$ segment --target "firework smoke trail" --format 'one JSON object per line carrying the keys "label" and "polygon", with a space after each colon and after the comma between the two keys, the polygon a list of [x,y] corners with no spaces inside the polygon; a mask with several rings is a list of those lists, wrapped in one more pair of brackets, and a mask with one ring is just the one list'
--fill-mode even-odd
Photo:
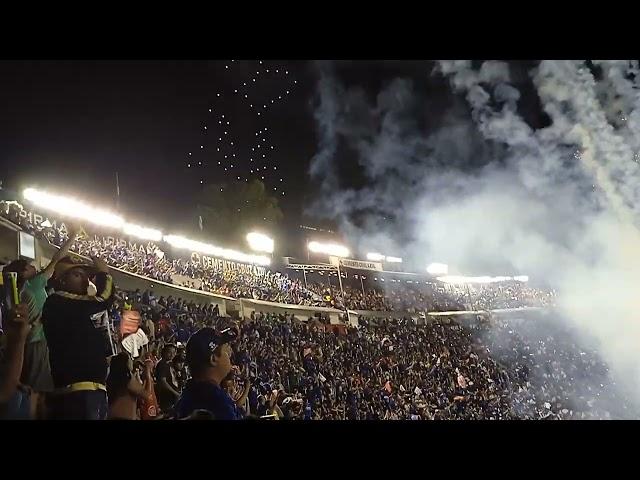
{"label": "firework smoke trail", "polygon": [[[489,107],[489,93],[480,86],[484,82],[496,97],[500,83],[507,77],[493,77],[493,83],[480,73],[473,74],[467,65],[446,63],[441,66],[442,71],[453,76],[452,84],[455,88],[468,87],[467,97],[482,132],[505,142],[511,146],[528,145],[543,165],[541,172],[534,172],[534,177],[546,187],[560,178],[573,182],[576,177],[561,174],[567,167],[557,146],[561,143],[580,146],[581,152],[577,157],[584,170],[590,174],[604,197],[605,203],[590,205],[576,216],[584,215],[587,223],[583,228],[574,229],[573,254],[554,252],[553,257],[561,261],[562,271],[556,272],[554,280],[560,292],[561,307],[570,318],[600,341],[602,351],[611,363],[618,378],[633,379],[632,383],[625,386],[631,395],[640,399],[640,373],[634,352],[640,337],[640,329],[633,316],[636,307],[635,292],[640,286],[640,235],[637,228],[640,181],[640,170],[634,159],[633,144],[638,137],[629,129],[637,124],[631,122],[623,133],[616,132],[597,97],[598,86],[591,72],[582,61],[542,61],[532,76],[544,109],[553,121],[552,125],[529,136],[510,138],[513,131],[528,133],[518,118],[511,118],[504,124],[494,120],[506,118],[503,112]],[[635,115],[637,100],[629,83],[618,70],[621,65],[608,65],[608,82],[616,85],[615,91],[625,92],[622,103],[629,116]],[[576,195],[570,200],[574,206],[581,205],[584,197]],[[527,162],[519,162],[521,176],[526,170]],[[522,150],[513,149],[515,157],[522,154]],[[455,81],[458,75],[464,80]]]}
{"label": "firework smoke trail", "polygon": [[[545,174],[556,173],[549,170],[559,165],[558,155],[553,152],[553,146],[561,141],[579,145],[581,151],[577,156],[592,175],[611,206],[624,222],[630,222],[634,219],[628,205],[636,205],[640,183],[637,166],[633,164],[634,153],[622,136],[615,133],[597,99],[595,89],[595,80],[584,64],[574,61],[542,61],[534,78],[540,98],[546,111],[553,120],[553,126],[534,133],[515,111],[515,105],[520,95],[510,84],[508,66],[501,62],[484,62],[478,72],[472,71],[470,61],[440,61],[439,66],[442,74],[452,76],[451,83],[455,89],[468,91],[466,95],[480,130],[487,139],[502,141],[512,147],[530,146],[536,157],[549,159],[545,163]],[[628,99],[632,96],[631,88],[620,72],[611,73],[619,90],[625,90]],[[494,98],[503,105],[499,112],[490,106],[491,94],[484,88],[483,83],[494,89]],[[618,185],[612,180],[612,176],[619,179]],[[636,178],[639,182],[631,182],[630,177]],[[571,118],[567,114],[567,108],[571,109]]]}
{"label": "firework smoke trail", "polygon": [[635,159],[637,163],[640,149],[640,66],[637,60],[628,61],[624,60],[600,60],[592,63],[603,70],[603,79],[599,84],[603,87],[598,90],[600,101],[607,115],[609,122],[615,126],[618,133],[624,136],[626,141],[633,149],[635,153]]}
{"label": "firework smoke trail", "polygon": [[567,139],[580,145],[582,152],[581,159],[588,170],[592,173],[613,209],[625,223],[633,222],[634,216],[630,207],[637,204],[639,197],[640,179],[638,167],[633,161],[634,157],[633,151],[621,135],[616,134],[596,96],[596,81],[584,63],[579,61],[542,61],[534,78],[534,82],[537,86],[539,95],[547,111],[553,118],[570,113],[574,126],[566,135]]}
{"label": "firework smoke trail", "polygon": [[[324,192],[317,197],[316,211],[337,219],[353,246],[397,252],[418,268],[432,261],[443,261],[465,272],[504,274],[509,271],[546,279],[559,293],[561,313],[580,330],[599,341],[599,350],[629,393],[640,400],[640,369],[635,355],[640,338],[640,323],[634,317],[640,285],[640,239],[635,225],[640,183],[638,166],[633,157],[639,122],[632,121],[640,112],[635,93],[634,63],[599,64],[604,77],[598,82],[582,62],[543,62],[529,73],[543,108],[551,120],[550,126],[533,130],[518,113],[519,92],[511,83],[510,67],[502,62],[485,62],[477,69],[468,61],[441,61],[436,70],[449,78],[454,91],[462,93],[471,109],[471,119],[455,105],[427,136],[412,123],[410,106],[419,104],[411,83],[396,78],[379,93],[373,106],[358,90],[346,88],[332,74],[321,73],[319,105],[315,113],[321,135],[320,149],[312,164],[312,175]],[[369,183],[358,190],[339,188],[337,144],[343,141],[359,154],[358,161]],[[350,221],[353,215],[375,205],[376,212],[357,227]],[[611,125],[619,111],[628,117],[628,121]],[[394,218],[391,222],[379,223],[380,214]],[[471,163],[479,166],[467,172],[460,167]]]}

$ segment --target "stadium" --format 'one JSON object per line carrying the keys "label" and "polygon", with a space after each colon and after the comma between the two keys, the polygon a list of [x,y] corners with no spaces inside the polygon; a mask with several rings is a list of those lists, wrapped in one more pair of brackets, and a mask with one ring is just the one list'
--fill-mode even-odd
{"label": "stadium", "polygon": [[[262,420],[580,420],[638,418],[635,387],[619,380],[635,374],[633,336],[610,334],[626,323],[624,308],[634,298],[622,282],[634,283],[632,257],[637,236],[631,203],[635,193],[634,103],[622,115],[595,104],[606,103],[602,95],[589,101],[577,97],[573,106],[582,123],[568,132],[559,112],[550,107],[558,101],[545,82],[580,82],[587,73],[582,65],[542,61],[533,80],[552,125],[533,129],[515,111],[518,97],[503,63],[439,62],[439,72],[470,105],[476,135],[491,146],[473,155],[487,156],[487,163],[455,174],[439,167],[431,142],[449,145],[437,135],[469,136],[469,124],[446,125],[428,137],[397,140],[395,129],[408,128],[393,100],[409,94],[408,85],[395,79],[388,88],[400,97],[378,96],[379,109],[390,109],[374,144],[363,147],[359,118],[333,116],[338,98],[357,111],[363,99],[346,93],[321,66],[317,88],[320,102],[316,107],[319,148],[309,165],[317,188],[307,207],[335,213],[334,230],[304,220],[285,223],[273,197],[284,196],[282,173],[218,146],[230,178],[221,184],[223,160],[205,170],[206,161],[188,151],[187,179],[198,162],[198,187],[185,186],[186,192],[202,189],[193,218],[170,209],[174,218],[152,210],[168,200],[150,191],[122,206],[118,175],[115,198],[52,176],[11,183],[0,199],[0,259],[3,291],[0,418],[143,420],[256,418]],[[369,183],[354,189],[338,189],[329,158],[340,156],[337,142],[330,148],[331,125],[366,153]],[[613,139],[596,136],[597,126],[587,123],[593,109],[629,149],[630,159],[612,148]],[[610,73],[608,79],[627,68],[625,63],[606,62],[596,67]],[[257,132],[251,152],[265,150],[267,126]],[[554,161],[570,156],[575,163],[565,177]],[[385,163],[390,155],[411,160],[402,165]],[[545,157],[544,173],[528,162]],[[609,307],[621,320],[603,321]],[[221,129],[232,128],[224,113],[218,122]],[[498,169],[494,160],[498,150],[505,159]],[[500,108],[481,98],[490,94]],[[266,117],[269,103],[255,113]],[[415,167],[415,157],[430,161]]]}

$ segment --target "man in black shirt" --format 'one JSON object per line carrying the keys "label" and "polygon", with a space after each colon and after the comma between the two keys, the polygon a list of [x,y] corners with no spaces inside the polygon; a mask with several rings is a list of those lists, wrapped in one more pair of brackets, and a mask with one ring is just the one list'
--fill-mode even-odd
{"label": "man in black shirt", "polygon": [[162,351],[162,358],[156,367],[155,374],[157,385],[156,391],[159,405],[163,413],[169,412],[178,398],[180,394],[178,390],[179,388],[173,363],[173,360],[176,354],[176,347],[171,344],[166,344]]}
{"label": "man in black shirt", "polygon": [[[50,362],[55,391],[51,403],[51,419],[105,419],[107,412],[107,403],[105,382],[107,374],[107,361],[109,341],[105,331],[98,328],[104,321],[104,317],[113,299],[113,281],[105,262],[97,258],[93,258],[93,265],[77,264],[67,257],[57,264],[54,273],[55,293],[47,298],[43,310],[42,321],[50,352]],[[96,296],[88,295],[89,278],[93,276],[97,292]]]}
{"label": "man in black shirt", "polygon": [[188,373],[186,367],[185,360],[185,356],[176,355],[173,361],[173,366],[175,374],[177,385],[177,391],[181,392],[188,378]]}

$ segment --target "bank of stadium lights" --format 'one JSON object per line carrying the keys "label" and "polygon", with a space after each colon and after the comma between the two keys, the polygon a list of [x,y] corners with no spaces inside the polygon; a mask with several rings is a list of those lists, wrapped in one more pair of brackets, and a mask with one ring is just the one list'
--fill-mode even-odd
{"label": "bank of stadium lights", "polygon": [[184,237],[175,235],[164,235],[163,240],[170,245],[179,249],[184,249],[203,254],[235,261],[266,266],[270,265],[271,261],[269,257],[260,255],[247,254],[235,250],[227,249],[201,242],[188,239]]}
{"label": "bank of stadium lights", "polygon": [[316,253],[321,253],[332,256],[340,257],[344,258],[350,255],[348,248],[344,246],[335,244],[327,244],[314,241],[308,243],[308,247],[309,251]]}
{"label": "bank of stadium lights", "polygon": [[529,277],[525,275],[520,276],[499,276],[495,277],[485,276],[472,277],[462,276],[449,276],[435,277],[441,282],[454,284],[472,284],[477,283],[481,284],[505,282],[507,281],[528,282]]}
{"label": "bank of stadium lights", "polygon": [[62,215],[87,221],[96,225],[105,226],[119,229],[122,228],[125,222],[123,218],[117,215],[102,209],[92,207],[78,200],[71,198],[52,194],[32,188],[28,188],[23,191],[23,195],[25,199],[44,209],[53,211]]}
{"label": "bank of stadium lights", "polygon": [[111,212],[90,206],[78,200],[49,193],[32,188],[28,188],[23,191],[24,198],[34,204],[44,209],[53,211],[61,215],[85,221],[97,225],[122,230],[125,234],[139,238],[158,242],[162,240],[177,248],[190,248],[194,251],[215,256],[229,260],[266,266],[270,264],[270,257],[248,254],[241,252],[187,239],[176,235],[164,235],[159,230],[125,222],[123,218]]}
{"label": "bank of stadium lights", "polygon": [[368,260],[373,261],[378,261],[376,262],[383,261],[389,263],[402,263],[402,258],[398,257],[390,256],[386,256],[379,253],[367,253],[366,257],[367,257]]}
{"label": "bank of stadium lights", "polygon": [[273,253],[274,249],[274,240],[266,235],[256,232],[249,232],[246,237],[248,243],[251,249],[258,252]]}
{"label": "bank of stadium lights", "polygon": [[162,240],[163,236],[162,232],[156,229],[144,227],[135,224],[125,223],[123,226],[123,232],[128,235],[137,237],[138,238],[158,242]]}
{"label": "bank of stadium lights", "polygon": [[139,238],[154,241],[160,241],[163,233],[158,230],[128,223],[126,223],[122,217],[104,210],[92,207],[80,201],[67,197],[52,194],[31,188],[26,188],[23,193],[25,199],[44,209],[53,211],[61,215],[89,222],[96,225],[120,229],[126,234]]}
{"label": "bank of stadium lights", "polygon": [[427,271],[429,274],[436,275],[447,275],[448,273],[448,265],[440,263],[432,263],[427,266]]}

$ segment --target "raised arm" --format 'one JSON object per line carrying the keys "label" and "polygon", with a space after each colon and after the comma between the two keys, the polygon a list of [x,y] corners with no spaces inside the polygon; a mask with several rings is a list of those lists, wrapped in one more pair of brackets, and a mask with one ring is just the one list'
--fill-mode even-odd
{"label": "raised arm", "polygon": [[109,273],[109,269],[106,263],[102,260],[98,258],[93,258],[95,270],[96,270],[95,281],[97,292],[95,296],[86,294],[84,295],[65,293],[67,297],[79,300],[83,300],[83,312],[90,315],[109,309],[115,297],[114,293],[115,289],[112,277]]}
{"label": "raised arm", "polygon": [[153,393],[153,384],[154,382],[152,374],[153,366],[153,362],[150,357],[147,357],[144,362],[145,367],[144,376],[144,384],[145,392],[149,398]]}
{"label": "raised arm", "polygon": [[235,402],[237,406],[244,409],[245,407],[247,398],[251,387],[251,383],[246,378],[243,390],[241,395]]}
{"label": "raised arm", "polygon": [[74,242],[78,237],[80,232],[80,228],[74,228],[70,235],[68,239],[53,256],[50,262],[41,274],[47,279],[51,278],[54,272],[55,267],[58,262],[67,255],[71,247]]}
{"label": "raised arm", "polygon": [[94,265],[97,271],[96,282],[97,293],[96,298],[99,302],[110,302],[113,298],[114,291],[113,284],[113,280],[109,272],[109,268],[105,261],[97,257],[92,257]]}
{"label": "raised arm", "polygon": [[134,373],[127,386],[129,393],[135,396],[140,399],[144,400],[148,399],[150,393],[140,380],[137,374],[138,373]]}

